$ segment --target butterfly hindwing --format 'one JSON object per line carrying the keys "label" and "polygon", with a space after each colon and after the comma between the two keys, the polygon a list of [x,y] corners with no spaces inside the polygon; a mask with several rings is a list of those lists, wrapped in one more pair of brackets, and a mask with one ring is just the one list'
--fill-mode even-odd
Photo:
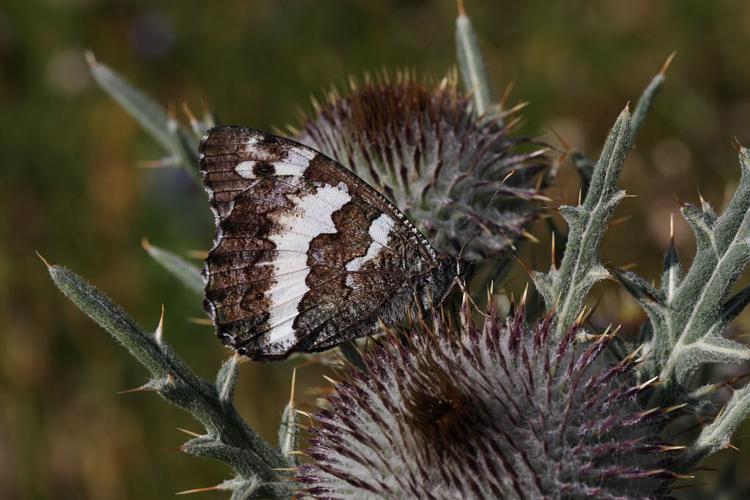
{"label": "butterfly hindwing", "polygon": [[282,358],[295,351],[318,351],[371,332],[378,320],[396,319],[416,292],[425,295],[442,293],[452,278],[452,264],[437,255],[415,227],[385,198],[344,167],[311,148],[283,138],[241,127],[216,127],[201,142],[201,167],[217,226],[216,239],[205,263],[206,293],[204,304],[223,341],[242,353],[256,359]]}

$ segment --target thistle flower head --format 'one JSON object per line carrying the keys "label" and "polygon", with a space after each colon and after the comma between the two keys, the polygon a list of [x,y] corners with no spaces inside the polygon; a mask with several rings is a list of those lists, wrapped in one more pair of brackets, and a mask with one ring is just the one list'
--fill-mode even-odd
{"label": "thistle flower head", "polygon": [[[519,153],[517,145],[531,141],[510,135],[513,123],[503,125],[502,115],[494,113],[478,115],[470,97],[459,90],[454,78],[446,78],[438,85],[430,85],[403,73],[395,78],[384,77],[361,84],[352,83],[346,96],[332,91],[323,106],[315,105],[315,114],[305,120],[298,134],[299,140],[339,161],[384,194],[418,226],[439,251],[455,255],[480,227],[481,233],[469,243],[463,255],[470,260],[478,260],[510,250],[538,212],[531,201],[538,196],[534,179],[543,167],[540,149]],[[513,170],[514,174],[503,186],[502,181]]]}
{"label": "thistle flower head", "polygon": [[604,335],[584,349],[574,348],[575,327],[560,343],[551,336],[551,316],[532,327],[525,325],[523,307],[503,321],[491,307],[481,328],[476,325],[465,306],[459,327],[444,317],[434,317],[431,327],[420,321],[366,354],[366,372],[352,371],[338,384],[327,409],[319,411],[312,432],[310,454],[314,462],[300,468],[298,478],[307,494],[319,498],[637,498],[660,497],[675,474],[668,471],[671,447],[654,441],[652,430],[664,416],[661,410],[643,411],[636,398],[649,384],[632,387],[625,382],[636,361],[635,354],[608,365],[601,356],[612,336]]}

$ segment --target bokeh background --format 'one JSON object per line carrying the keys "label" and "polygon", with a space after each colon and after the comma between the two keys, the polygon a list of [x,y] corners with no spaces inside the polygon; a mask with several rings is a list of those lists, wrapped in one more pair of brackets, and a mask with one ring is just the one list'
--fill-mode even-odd
{"label": "bokeh background", "polygon": [[[181,172],[139,168],[139,162],[160,158],[159,148],[89,77],[83,53],[86,48],[163,103],[187,103],[196,110],[206,101],[223,121],[267,129],[295,122],[312,95],[353,75],[384,68],[409,68],[437,78],[454,65],[453,24],[457,6],[450,0],[251,1],[51,0],[4,0],[0,5],[0,498],[166,498],[183,489],[214,484],[229,476],[225,467],[174,452],[185,437],[175,428],[201,429],[190,417],[150,394],[116,394],[146,381],[146,371],[57,292],[33,250],[38,250],[52,262],[69,266],[108,293],[145,326],[156,326],[161,303],[166,306],[166,337],[200,374],[211,378],[226,354],[208,329],[187,321],[202,314],[198,298],[183,289],[141,250],[140,238],[180,252],[208,248],[213,230],[204,194]],[[553,143],[550,124],[573,146],[595,156],[609,126],[627,101],[634,100],[671,51],[678,51],[666,84],[626,166],[621,184],[639,198],[626,200],[617,214],[631,217],[610,230],[603,253],[610,264],[638,263],[640,273],[655,278],[668,237],[669,217],[680,200],[696,200],[698,191],[720,208],[740,174],[731,138],[750,144],[750,3],[730,0],[528,1],[467,0],[465,4],[479,34],[497,92],[514,80],[513,101],[529,100],[521,130]],[[270,440],[288,395],[292,367],[302,364],[293,360],[271,365],[243,365],[238,393],[240,412]],[[749,427],[734,439],[741,452],[721,452],[681,493],[697,497],[721,490],[731,499],[750,478],[738,472],[750,467]],[[600,317],[614,311],[627,323],[639,320],[639,311],[617,288],[596,288],[602,298]],[[314,403],[316,387],[324,384],[316,367],[299,368],[299,398],[303,404]],[[558,201],[574,201],[578,191],[576,175],[567,164],[551,194]],[[690,258],[694,245],[685,223],[676,222],[676,238],[683,255]],[[544,249],[527,248],[525,256],[538,269],[547,265]],[[510,290],[522,289],[524,279],[516,273],[507,285]],[[543,240],[544,225],[534,229]]]}

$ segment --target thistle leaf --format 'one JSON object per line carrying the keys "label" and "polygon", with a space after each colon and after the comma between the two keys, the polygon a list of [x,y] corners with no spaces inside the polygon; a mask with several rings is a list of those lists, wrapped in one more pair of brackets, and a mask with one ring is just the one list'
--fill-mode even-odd
{"label": "thistle leaf", "polygon": [[650,345],[648,361],[639,368],[639,376],[645,380],[657,375],[661,382],[652,395],[649,406],[671,404],[674,395],[690,391],[689,382],[691,374],[702,365],[710,363],[740,363],[750,359],[750,348],[722,336],[730,323],[750,302],[750,287],[725,300],[740,274],[750,261],[750,150],[739,147],[739,160],[741,167],[740,183],[727,208],[721,216],[717,216],[710,204],[701,198],[700,206],[685,204],[680,211],[696,237],[696,255],[688,272],[683,275],[673,238],[665,256],[661,285],[664,306],[655,315],[652,301],[645,300],[641,288],[632,286],[636,281],[642,284],[643,280],[632,275],[618,275],[626,288],[639,302],[649,316]]}
{"label": "thistle leaf", "polygon": [[[697,248],[694,262],[675,294],[671,306],[672,311],[668,331],[655,331],[655,335],[668,335],[674,347],[667,353],[661,353],[660,357],[665,358],[661,372],[661,380],[666,381],[676,375],[679,380],[684,380],[687,376],[683,369],[676,373],[677,366],[697,368],[695,356],[700,356],[704,349],[693,350],[687,349],[690,345],[706,339],[713,341],[722,334],[729,318],[735,316],[748,300],[741,296],[735,301],[726,302],[731,308],[726,308],[723,301],[750,259],[750,151],[741,147],[739,156],[742,173],[740,183],[727,208],[718,219],[708,204],[703,202],[701,208],[691,205],[683,207],[682,212],[696,236]],[[707,354],[704,363],[714,362],[714,357]],[[690,353],[690,359],[681,359]]]}
{"label": "thistle leaf", "polygon": [[239,474],[244,478],[254,478],[258,469],[251,465],[257,459],[245,450],[228,445],[221,441],[219,437],[208,435],[192,438],[181,446],[180,450],[188,454],[195,456],[209,458],[223,462],[229,465]]}
{"label": "thistle leaf", "polygon": [[[69,299],[120,343],[142,364],[151,372],[152,380],[140,389],[145,390],[155,390],[163,398],[189,412],[209,431],[203,441],[216,439],[215,457],[225,461],[247,481],[256,476],[265,481],[276,482],[281,478],[274,469],[287,466],[286,459],[244,422],[231,403],[232,377],[236,377],[236,364],[231,358],[220,372],[219,380],[224,390],[219,391],[212,385],[196,376],[186,363],[179,358],[163,340],[159,344],[152,335],[146,333],[124,310],[105,295],[70,270],[59,266],[47,265],[53,281]],[[240,450],[225,456],[221,450]]]}
{"label": "thistle leaf", "polygon": [[666,314],[665,306],[666,298],[663,291],[657,290],[635,273],[627,271],[613,270],[612,272],[615,277],[649,314],[650,317],[653,314],[662,317]]}
{"label": "thistle leaf", "polygon": [[492,99],[490,83],[484,59],[481,52],[476,34],[470,20],[466,15],[461,1],[459,1],[459,14],[456,20],[455,34],[457,58],[460,73],[463,86],[466,91],[472,94],[477,113],[481,115],[488,111],[492,108]]}
{"label": "thistle leaf", "polygon": [[630,115],[627,107],[619,116],[609,134],[592,176],[589,190],[582,204],[577,206],[564,206],[559,210],[569,226],[567,245],[559,270],[548,273],[548,277],[541,279],[537,276],[534,281],[541,284],[540,292],[544,298],[547,309],[556,309],[558,314],[555,329],[555,337],[561,338],[579,314],[585,297],[592,286],[608,274],[598,261],[599,248],[613,211],[625,193],[617,188],[617,180],[630,145]]}
{"label": "thistle leaf", "polygon": [[109,298],[87,282],[68,269],[60,266],[50,265],[48,270],[53,281],[63,294],[122,345],[140,362],[149,370],[155,379],[164,379],[173,368],[164,352],[162,347],[158,345],[153,336],[148,334],[120,307]]}
{"label": "thistle leaf", "polygon": [[696,368],[709,363],[740,363],[750,360],[750,350],[747,346],[721,336],[709,334],[694,342],[685,346],[676,346],[672,354],[674,359],[677,381],[681,384],[686,383]]}
{"label": "thistle leaf", "polygon": [[731,437],[750,414],[750,386],[746,386],[734,392],[730,400],[712,423],[704,427],[696,440],[690,448],[685,460],[685,469],[691,468],[701,462],[705,457],[729,446]]}
{"label": "thistle leaf", "polygon": [[196,180],[200,180],[196,140],[192,140],[190,134],[172,117],[167,114],[164,109],[146,95],[137,89],[118,73],[98,61],[89,53],[87,57],[92,75],[97,84],[106,92],[132,116],[172,158],[176,159]]}
{"label": "thistle leaf", "polygon": [[198,267],[182,257],[169,251],[153,245],[144,238],[142,241],[143,248],[148,252],[150,256],[178,279],[189,289],[202,297],[204,291],[204,282],[201,271]]}

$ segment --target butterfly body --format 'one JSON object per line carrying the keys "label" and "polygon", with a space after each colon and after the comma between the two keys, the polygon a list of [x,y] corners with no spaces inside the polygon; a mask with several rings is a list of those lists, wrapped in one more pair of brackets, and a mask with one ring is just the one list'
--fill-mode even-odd
{"label": "butterfly body", "polygon": [[294,352],[319,351],[373,332],[380,319],[387,323],[400,320],[415,297],[425,306],[443,296],[455,277],[455,258],[438,254],[408,219],[382,195],[337,162],[304,145],[252,129],[237,127],[218,127],[211,130],[200,144],[202,174],[216,220],[217,234],[203,271],[206,284],[204,305],[222,341],[252,359],[267,360],[283,358]]}

